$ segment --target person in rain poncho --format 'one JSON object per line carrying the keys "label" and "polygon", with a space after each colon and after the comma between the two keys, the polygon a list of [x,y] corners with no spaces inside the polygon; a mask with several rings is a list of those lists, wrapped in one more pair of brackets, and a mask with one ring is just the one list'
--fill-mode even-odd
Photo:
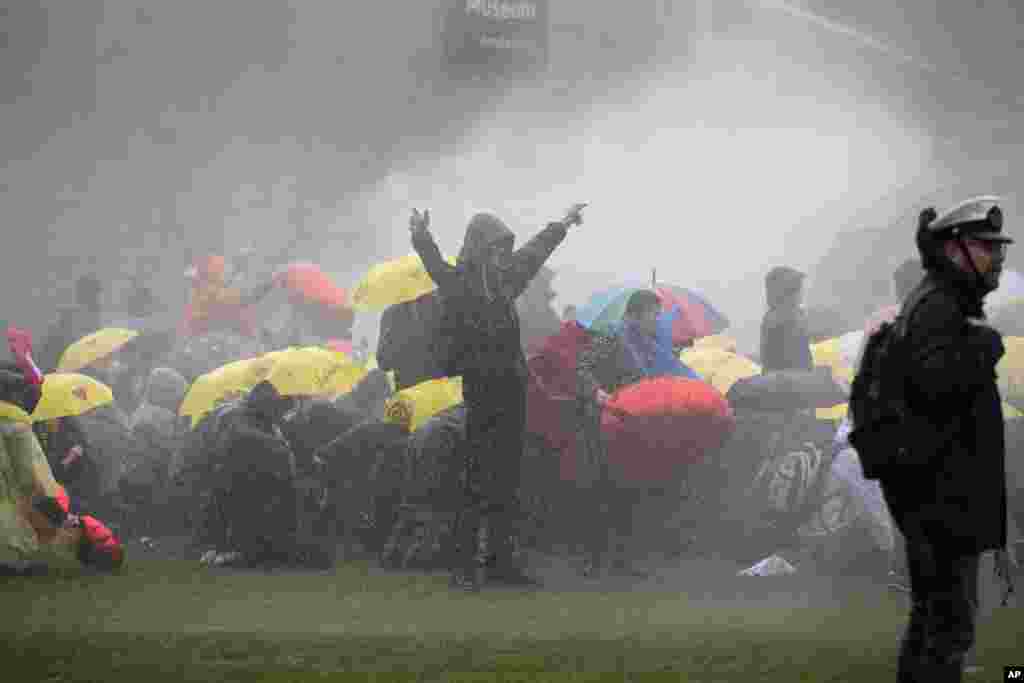
{"label": "person in rain poncho", "polygon": [[257,327],[252,318],[250,308],[259,302],[281,281],[282,275],[278,274],[268,282],[247,291],[243,291],[227,283],[226,264],[223,256],[215,255],[207,258],[188,271],[193,283],[190,303],[180,332],[186,336],[199,336],[215,330],[228,330],[250,337],[257,336]]}
{"label": "person in rain poncho", "polygon": [[[453,585],[473,590],[486,579],[518,583],[529,580],[515,563],[517,494],[526,423],[527,368],[521,341],[519,318],[515,303],[552,252],[563,241],[570,226],[582,224],[581,205],[574,206],[562,221],[551,223],[524,246],[513,252],[515,235],[498,217],[484,213],[475,215],[469,223],[456,266],[446,263],[429,230],[429,213],[414,211],[410,223],[412,243],[445,302],[441,333],[450,343],[448,376],[462,376],[467,416],[465,455],[467,503],[459,520],[458,555],[452,578]],[[487,525],[484,534],[479,532],[480,524]]]}
{"label": "person in rain poncho", "polygon": [[766,294],[768,309],[763,318],[760,333],[760,362],[764,371],[793,370],[813,370],[813,365],[806,316],[801,306],[804,274],[789,267],[780,266],[772,269],[766,277]]}
{"label": "person in rain poncho", "polygon": [[654,291],[641,290],[632,294],[628,300],[624,319],[617,334],[597,337],[579,354],[577,362],[577,393],[580,421],[577,444],[579,460],[577,481],[591,499],[587,509],[603,518],[601,522],[589,524],[591,531],[587,537],[588,556],[584,571],[588,574],[600,568],[607,550],[609,532],[614,529],[618,538],[616,565],[625,567],[623,539],[630,534],[631,509],[636,501],[621,491],[616,491],[608,480],[606,448],[601,431],[601,419],[603,407],[618,389],[646,378],[667,375],[698,378],[696,374],[679,360],[672,346],[672,324],[682,312],[677,308],[669,313],[662,313],[661,301]]}

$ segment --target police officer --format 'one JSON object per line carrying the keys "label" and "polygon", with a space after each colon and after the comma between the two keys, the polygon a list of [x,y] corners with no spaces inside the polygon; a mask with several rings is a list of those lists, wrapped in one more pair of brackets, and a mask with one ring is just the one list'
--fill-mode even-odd
{"label": "police officer", "polygon": [[885,474],[880,482],[894,520],[905,539],[912,607],[908,626],[899,653],[898,681],[961,681],[965,656],[974,643],[979,555],[988,550],[997,550],[997,564],[1008,577],[1007,522],[1004,427],[994,368],[1004,352],[1001,336],[984,322],[983,297],[998,287],[1007,245],[1013,241],[1002,232],[1003,216],[997,197],[970,198],[940,216],[931,208],[920,213],[916,240],[925,276],[904,307],[905,320],[907,428],[913,430],[911,465]]}

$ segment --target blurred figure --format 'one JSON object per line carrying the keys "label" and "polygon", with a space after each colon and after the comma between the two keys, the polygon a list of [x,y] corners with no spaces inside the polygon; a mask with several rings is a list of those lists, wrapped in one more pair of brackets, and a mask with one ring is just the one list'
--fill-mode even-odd
{"label": "blurred figure", "polygon": [[564,322],[575,321],[577,318],[577,307],[573,304],[569,304],[564,307],[562,315],[562,321]]}
{"label": "blurred figure", "polygon": [[781,266],[773,268],[767,275],[765,286],[768,309],[763,318],[760,333],[760,363],[764,371],[795,370],[813,370],[813,365],[806,316],[802,308],[804,274],[792,268]]}
{"label": "blurred figure", "polygon": [[183,445],[188,425],[187,418],[179,418],[178,411],[188,389],[185,379],[177,372],[168,368],[156,368],[150,373],[139,406],[129,419],[128,427],[142,443],[144,448],[142,460],[129,463],[119,483],[119,489],[123,500],[136,509],[132,517],[136,528],[142,528],[149,536],[151,531],[147,522],[153,518],[154,507],[159,507],[169,484],[171,463]]}
{"label": "blurred figure", "polygon": [[78,279],[75,286],[75,300],[73,304],[61,310],[56,321],[50,327],[42,345],[37,361],[44,372],[51,372],[55,370],[64,351],[72,344],[83,337],[102,328],[102,308],[101,301],[103,289],[99,279],[93,275],[87,275]]}
{"label": "blurred figure", "polygon": [[446,303],[442,328],[451,342],[448,375],[463,377],[463,391],[467,410],[465,460],[466,503],[460,518],[458,535],[459,559],[452,577],[454,586],[475,591],[485,578],[513,583],[531,582],[516,564],[518,505],[517,498],[526,419],[527,366],[523,352],[519,317],[514,303],[566,235],[569,227],[582,224],[581,205],[573,206],[562,221],[553,222],[520,249],[514,251],[515,234],[495,215],[479,213],[470,220],[456,266],[451,266],[443,258],[429,230],[429,213],[414,211],[410,223],[411,242]]}
{"label": "blurred figure", "polygon": [[227,284],[226,262],[222,256],[214,255],[208,257],[187,272],[192,281],[191,298],[180,330],[184,336],[200,336],[212,331],[229,331],[249,337],[257,337],[258,331],[251,308],[262,300],[281,280],[281,276],[277,275],[267,282],[245,292]]}
{"label": "blurred figure", "polygon": [[223,451],[218,458],[220,471],[216,475],[215,503],[224,525],[226,547],[218,549],[230,554],[237,553],[231,560],[249,566],[263,566],[305,564],[324,565],[328,559],[303,531],[308,527],[302,517],[302,503],[297,486],[298,473],[294,454],[282,431],[285,415],[293,408],[293,401],[280,395],[271,383],[264,381],[254,387],[240,407],[237,416],[230,420],[221,442]]}
{"label": "blurred figure", "polygon": [[552,287],[552,282],[555,276],[554,270],[543,266],[516,302],[517,311],[521,321],[521,334],[523,346],[528,355],[537,350],[544,340],[560,331],[561,321],[551,302],[557,296]]}
{"label": "blurred figure", "polygon": [[619,490],[608,478],[606,446],[601,430],[601,420],[604,407],[618,389],[649,377],[672,375],[697,378],[696,374],[680,361],[672,346],[672,325],[681,312],[679,308],[663,314],[661,301],[653,290],[641,290],[632,294],[628,300],[621,330],[613,336],[597,336],[579,355],[577,362],[577,396],[580,425],[578,432],[579,463],[577,481],[588,497],[589,527],[585,544],[587,551],[584,573],[589,575],[601,569],[608,553],[610,539],[614,536],[614,569],[627,570],[626,540],[632,534],[632,511],[638,502],[635,495]]}
{"label": "blurred figure", "polygon": [[150,287],[146,284],[145,275],[141,274],[133,275],[128,291],[123,300],[121,307],[126,316],[133,318],[145,318],[154,314],[157,309],[157,301]]}

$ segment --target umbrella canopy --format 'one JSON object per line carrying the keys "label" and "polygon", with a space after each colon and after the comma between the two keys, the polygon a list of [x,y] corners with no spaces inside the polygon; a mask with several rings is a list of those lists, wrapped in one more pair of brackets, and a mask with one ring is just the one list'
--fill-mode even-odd
{"label": "umbrella canopy", "polygon": [[[669,311],[678,306],[683,314],[673,323],[673,344],[682,345],[692,340],[720,333],[729,326],[729,320],[698,294],[688,289],[672,285],[657,285],[653,289],[661,301],[664,310]],[[591,331],[603,334],[612,334],[622,321],[630,296],[637,291],[652,288],[639,284],[629,284],[600,292],[592,296],[577,315],[578,322]]]}
{"label": "umbrella canopy", "polygon": [[757,364],[741,355],[718,348],[710,347],[696,347],[691,349],[684,350],[680,355],[682,362],[695,371],[705,381],[710,384],[724,396],[738,380],[761,374],[761,367]]}
{"label": "umbrella canopy", "polygon": [[57,367],[57,372],[75,372],[92,364],[108,356],[121,348],[131,340],[138,336],[138,332],[130,329],[109,327],[97,331],[82,338],[70,345],[63,353]]}
{"label": "umbrella canopy", "polygon": [[367,374],[367,370],[356,364],[344,354],[317,347],[303,347],[271,352],[254,359],[236,361],[198,378],[193,384],[181,405],[179,414],[193,418],[193,426],[204,415],[223,402],[235,399],[247,393],[257,384],[263,381],[270,381],[282,396],[323,396],[347,393]]}
{"label": "umbrella canopy", "polygon": [[268,378],[274,366],[274,354],[270,353],[260,357],[231,363],[199,377],[191,386],[179,409],[179,415],[192,417],[193,426],[198,423],[202,416],[211,411],[219,404],[242,396],[252,389],[255,385]]}
{"label": "umbrella canopy", "polygon": [[269,355],[274,355],[274,366],[267,378],[283,396],[319,396],[343,394],[349,392],[368,373],[365,368],[357,364],[346,354],[319,347],[289,348]]}
{"label": "umbrella canopy", "polygon": [[44,421],[64,417],[81,415],[96,408],[113,402],[112,390],[106,385],[90,377],[75,373],[51,373],[44,377],[40,400],[31,416],[33,421]]}
{"label": "umbrella canopy", "polygon": [[131,339],[118,350],[122,355],[130,354],[145,362],[151,362],[170,353],[177,342],[178,333],[179,317],[177,313],[159,313],[145,317],[123,318],[112,321],[105,327],[130,330],[138,332],[138,336]]}
{"label": "umbrella canopy", "polygon": [[290,263],[286,268],[283,283],[285,287],[293,294],[308,302],[318,304],[328,309],[343,312],[349,312],[348,297],[344,289],[337,286],[331,279],[317,264],[305,262]]}
{"label": "umbrella canopy", "polygon": [[733,353],[737,353],[737,341],[732,337],[720,334],[716,334],[696,339],[694,345],[695,348],[710,348],[719,349]]}
{"label": "umbrella canopy", "polygon": [[398,392],[387,401],[385,407],[385,421],[397,424],[408,424],[412,431],[416,430],[437,414],[463,402],[461,377],[435,379],[426,381]]}
{"label": "umbrella canopy", "polygon": [[[416,253],[407,256],[374,265],[356,285],[352,293],[352,305],[358,311],[380,311],[390,306],[414,300],[434,290],[435,284],[426,271],[420,258]],[[445,256],[447,262],[454,265],[456,260]]]}
{"label": "umbrella canopy", "polygon": [[676,478],[686,466],[699,463],[720,450],[734,429],[735,421],[731,408],[722,394],[703,381],[677,377],[659,377],[642,380],[619,390],[606,405],[602,420],[602,429],[608,445],[607,456],[610,476],[620,484],[645,484],[666,483]]}

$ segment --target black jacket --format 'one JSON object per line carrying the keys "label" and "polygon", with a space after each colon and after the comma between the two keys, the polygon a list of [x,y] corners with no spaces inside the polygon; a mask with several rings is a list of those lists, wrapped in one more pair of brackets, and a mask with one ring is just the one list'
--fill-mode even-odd
{"label": "black jacket", "polygon": [[958,554],[972,554],[1006,546],[1007,515],[1004,426],[995,368],[1004,351],[1000,335],[983,323],[982,296],[970,285],[970,278],[950,265],[930,272],[919,287],[931,288],[909,314],[905,342],[908,355],[906,395],[910,417],[910,428],[919,434],[911,441],[927,452],[913,454],[915,463],[923,456],[928,465],[884,478],[881,482],[894,518],[902,531],[909,523],[931,540]]}
{"label": "black jacket", "polygon": [[764,371],[793,370],[813,370],[813,360],[810,350],[810,341],[807,326],[806,316],[800,308],[794,305],[779,305],[768,310],[763,318],[760,334],[760,361]]}
{"label": "black jacket", "polygon": [[552,223],[511,255],[509,263],[495,277],[488,273],[488,250],[497,243],[514,241],[514,234],[495,217],[483,213],[473,219],[468,227],[457,266],[453,267],[443,259],[436,244],[428,234],[421,239],[412,242],[445,302],[441,333],[449,338],[449,376],[459,376],[519,373],[525,384],[526,364],[521,345],[520,323],[515,301],[524,291],[546,260],[566,236],[566,227],[560,223]]}

